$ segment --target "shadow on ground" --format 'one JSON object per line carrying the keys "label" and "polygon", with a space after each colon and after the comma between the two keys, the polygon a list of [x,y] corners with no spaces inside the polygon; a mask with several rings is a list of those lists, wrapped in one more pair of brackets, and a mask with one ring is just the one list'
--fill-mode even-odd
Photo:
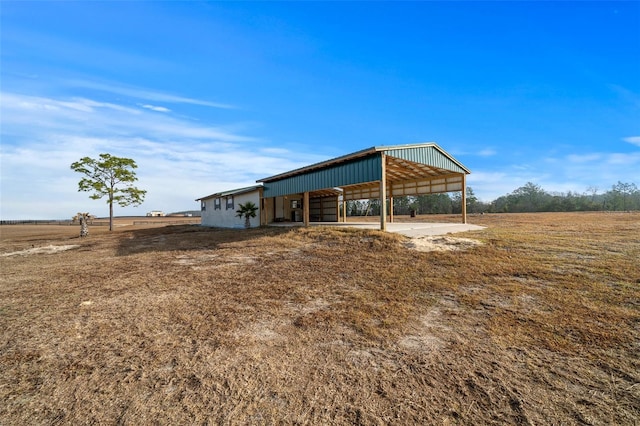
{"label": "shadow on ground", "polygon": [[174,251],[207,250],[216,249],[222,244],[238,243],[265,237],[278,236],[292,232],[294,229],[286,228],[265,227],[246,229],[213,228],[196,225],[176,225],[127,231],[120,239],[117,250],[117,256],[124,256],[151,252]]}

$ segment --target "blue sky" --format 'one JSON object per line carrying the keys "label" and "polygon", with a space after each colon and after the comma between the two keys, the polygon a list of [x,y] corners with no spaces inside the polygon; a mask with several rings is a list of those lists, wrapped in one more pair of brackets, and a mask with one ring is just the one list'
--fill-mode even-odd
{"label": "blue sky", "polygon": [[481,200],[490,201],[531,181],[552,192],[583,191],[592,186],[604,192],[618,181],[640,183],[640,2],[178,2],[0,2],[1,219],[68,218],[79,211],[108,216],[107,205],[76,191],[79,178],[68,166],[80,158],[105,152],[137,160],[138,187],[149,191],[141,207],[116,208],[116,215],[143,215],[150,210],[177,211],[199,208],[196,198],[219,191],[247,186],[264,177],[373,146],[435,141],[472,171],[467,181]]}

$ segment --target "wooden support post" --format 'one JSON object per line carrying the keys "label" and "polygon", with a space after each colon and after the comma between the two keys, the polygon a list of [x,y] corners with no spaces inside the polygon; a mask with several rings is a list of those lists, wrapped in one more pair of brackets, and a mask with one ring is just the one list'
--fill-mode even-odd
{"label": "wooden support post", "polygon": [[260,219],[260,226],[265,226],[266,224],[266,216],[267,218],[266,209],[266,201],[263,197],[263,193],[264,189],[260,187],[259,191],[259,195]]}
{"label": "wooden support post", "polygon": [[462,219],[462,223],[465,224],[467,223],[467,219],[466,198],[466,174],[462,173],[462,190],[461,203]]}
{"label": "wooden support post", "polygon": [[386,231],[386,219],[387,214],[386,201],[386,155],[383,153],[381,153],[381,169],[380,192],[380,231]]}
{"label": "wooden support post", "polygon": [[303,209],[304,227],[308,227],[310,223],[310,215],[309,196],[309,192],[307,191],[308,192],[304,192],[303,205]]}
{"label": "wooden support post", "polygon": [[346,222],[347,216],[347,201],[343,194],[343,222],[347,223]]}
{"label": "wooden support post", "polygon": [[393,223],[394,221],[394,215],[393,200],[393,196],[391,191],[390,189],[389,202],[389,219],[390,223]]}

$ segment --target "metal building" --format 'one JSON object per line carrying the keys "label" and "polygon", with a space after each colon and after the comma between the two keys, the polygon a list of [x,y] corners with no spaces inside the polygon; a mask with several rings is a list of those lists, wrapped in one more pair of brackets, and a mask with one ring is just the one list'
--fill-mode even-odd
{"label": "metal building", "polygon": [[[462,222],[466,224],[466,176],[470,171],[435,143],[423,143],[404,145],[374,147],[259,180],[263,185],[260,203],[260,225],[282,221],[304,222],[306,226],[311,221],[334,222],[346,217],[346,213],[339,211],[340,201],[345,209],[346,201],[364,199],[390,200],[393,206],[393,196],[413,196],[456,191],[462,191]],[[386,230],[387,213],[386,202],[381,202],[380,229]]]}

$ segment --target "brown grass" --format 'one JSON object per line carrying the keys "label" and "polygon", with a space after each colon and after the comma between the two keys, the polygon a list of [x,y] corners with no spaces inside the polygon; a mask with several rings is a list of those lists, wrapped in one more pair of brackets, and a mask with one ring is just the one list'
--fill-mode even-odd
{"label": "brown grass", "polygon": [[87,423],[236,424],[638,424],[640,418],[640,214],[490,214],[469,218],[488,229],[459,235],[485,242],[466,251],[422,253],[405,248],[404,237],[372,231],[335,228],[223,230],[195,226],[119,227],[113,234],[92,228],[90,237],[82,241],[62,228],[1,226],[0,254],[37,246],[80,244],[78,248],[51,254],[0,256],[0,424],[83,424]]}

